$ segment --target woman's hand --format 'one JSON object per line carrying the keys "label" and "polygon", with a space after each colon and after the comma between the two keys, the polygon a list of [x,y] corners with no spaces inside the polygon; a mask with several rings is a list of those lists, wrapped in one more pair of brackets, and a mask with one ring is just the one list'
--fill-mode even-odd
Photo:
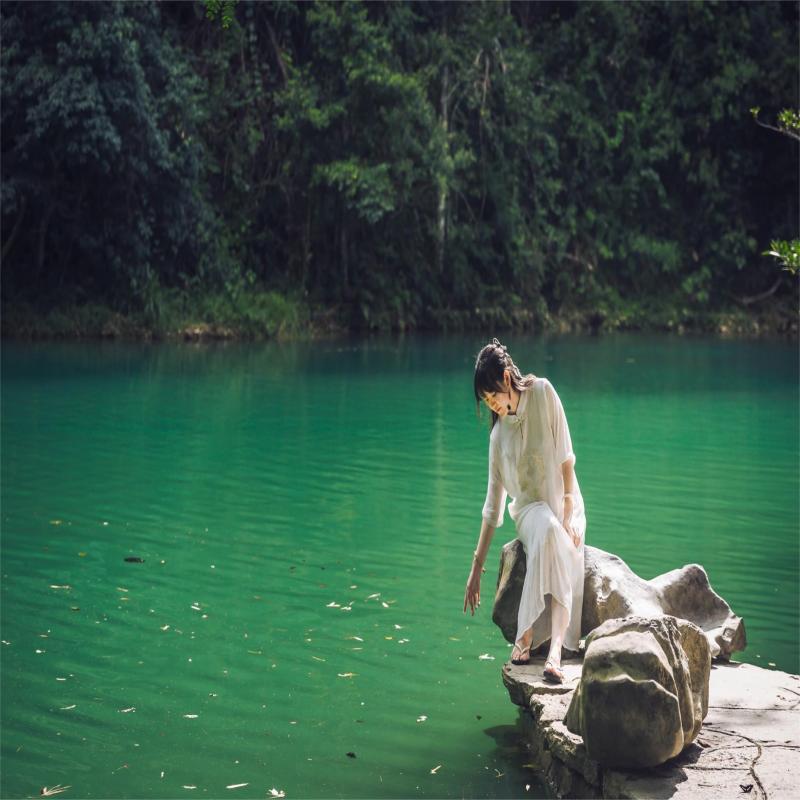
{"label": "woman's hand", "polygon": [[580,536],[577,534],[572,526],[571,521],[573,510],[573,501],[571,496],[564,499],[564,518],[562,523],[564,528],[571,538],[576,549],[580,547]]}
{"label": "woman's hand", "polygon": [[464,603],[464,613],[466,613],[468,603],[471,609],[472,616],[474,616],[476,607],[480,605],[480,580],[481,572],[479,566],[478,568],[473,561],[473,566],[466,585]]}

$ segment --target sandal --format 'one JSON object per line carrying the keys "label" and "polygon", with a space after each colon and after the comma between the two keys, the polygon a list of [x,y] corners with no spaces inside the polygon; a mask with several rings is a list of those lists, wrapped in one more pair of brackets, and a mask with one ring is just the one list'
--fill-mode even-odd
{"label": "sandal", "polygon": [[[530,664],[530,645],[524,647],[517,643],[515,643],[512,651],[511,664],[516,665],[526,665]],[[514,651],[518,651],[520,656],[525,655],[527,656],[524,658],[513,658]]]}
{"label": "sandal", "polygon": [[554,663],[553,661],[548,659],[545,664],[543,675],[545,681],[558,684],[562,684],[564,681],[564,674],[561,668]]}

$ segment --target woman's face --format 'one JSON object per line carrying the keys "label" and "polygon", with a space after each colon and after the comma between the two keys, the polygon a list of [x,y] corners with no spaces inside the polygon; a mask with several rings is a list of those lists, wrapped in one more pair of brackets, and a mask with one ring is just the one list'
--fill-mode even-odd
{"label": "woman's face", "polygon": [[487,406],[500,417],[504,417],[509,413],[508,406],[512,403],[510,377],[507,369],[503,376],[503,385],[493,392],[484,393],[483,399]]}

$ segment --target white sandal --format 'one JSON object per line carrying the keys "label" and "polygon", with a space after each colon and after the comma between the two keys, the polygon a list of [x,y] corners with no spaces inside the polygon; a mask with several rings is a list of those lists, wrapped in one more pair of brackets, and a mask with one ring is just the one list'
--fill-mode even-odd
{"label": "white sandal", "polygon": [[557,684],[563,684],[564,680],[564,675],[563,670],[552,661],[553,660],[548,659],[545,664],[543,675],[545,681]]}

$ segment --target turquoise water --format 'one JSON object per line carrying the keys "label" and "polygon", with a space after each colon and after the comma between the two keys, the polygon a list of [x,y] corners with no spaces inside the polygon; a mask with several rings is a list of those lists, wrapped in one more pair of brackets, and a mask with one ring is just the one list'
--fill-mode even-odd
{"label": "turquoise water", "polygon": [[[480,338],[439,336],[287,345],[4,344],[2,371],[2,779],[2,797],[38,796],[42,786],[70,785],[62,797],[268,797],[272,788],[290,798],[546,797],[518,736],[518,717],[499,676],[510,649],[492,622],[487,601],[473,619],[462,612],[464,587],[477,538],[486,483],[487,419],[476,420],[470,376]],[[587,542],[620,555],[645,579],[693,561],[705,565],[713,586],[746,621],[749,644],[740,660],[798,672],[798,368],[795,344],[618,335],[609,337],[507,338],[509,349],[523,368],[551,379],[566,406],[587,513]],[[483,584],[484,601],[491,597],[501,545],[515,536],[509,517],[494,539]]]}

